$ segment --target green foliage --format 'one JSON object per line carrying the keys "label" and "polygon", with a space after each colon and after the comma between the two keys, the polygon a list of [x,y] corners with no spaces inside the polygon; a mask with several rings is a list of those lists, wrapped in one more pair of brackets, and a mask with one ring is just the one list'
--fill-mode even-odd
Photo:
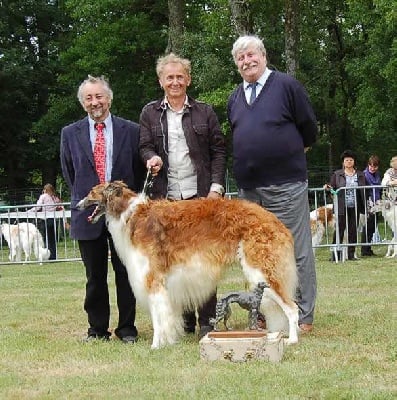
{"label": "green foliage", "polygon": [[[77,87],[88,74],[104,75],[109,79],[115,95],[112,112],[137,121],[143,104],[162,95],[155,72],[155,61],[165,51],[168,41],[168,0],[104,0],[100,2],[74,0],[54,1],[30,0],[8,0],[0,4],[0,105],[2,112],[2,132],[0,168],[0,186],[25,187],[39,172],[45,181],[55,182],[59,169],[59,132],[63,126],[82,117],[84,113],[76,98]],[[306,87],[318,118],[320,131],[318,144],[308,155],[310,166],[339,165],[339,155],[344,148],[351,147],[357,151],[360,165],[364,165],[368,154],[376,153],[384,160],[397,153],[395,141],[397,90],[396,76],[397,72],[397,13],[395,1],[383,0],[300,0],[300,33],[298,78]],[[213,105],[227,135],[226,104],[229,93],[241,80],[230,53],[236,34],[231,23],[230,0],[193,0],[186,2],[182,54],[192,60],[193,78],[190,94]],[[284,43],[284,3],[276,0],[246,0],[254,32],[265,41],[270,66],[285,72]]]}

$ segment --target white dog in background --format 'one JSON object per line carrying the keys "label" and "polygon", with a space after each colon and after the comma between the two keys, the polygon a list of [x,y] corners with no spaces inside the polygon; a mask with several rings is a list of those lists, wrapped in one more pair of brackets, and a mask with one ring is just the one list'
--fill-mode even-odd
{"label": "white dog in background", "polygon": [[327,232],[327,237],[329,237],[329,230],[331,229],[333,230],[335,225],[335,221],[333,213],[333,204],[327,204],[327,205],[319,207],[312,211],[310,213],[311,230],[312,240],[313,253],[315,254],[316,247],[321,244],[325,233]]}
{"label": "white dog in background", "polygon": [[32,248],[35,256],[38,261],[41,262],[50,258],[50,251],[45,247],[42,235],[34,224],[25,222],[12,225],[5,223],[1,224],[0,227],[1,232],[6,240],[10,251],[9,258],[10,261],[15,261],[20,262],[22,250],[23,250],[25,257],[25,262],[29,261],[30,259]]}
{"label": "white dog in background", "polygon": [[397,205],[395,200],[390,200],[388,197],[387,199],[379,200],[376,204],[371,207],[371,212],[381,212],[384,219],[391,229],[393,234],[393,237],[390,244],[388,245],[388,249],[385,257],[390,258],[397,257]]}

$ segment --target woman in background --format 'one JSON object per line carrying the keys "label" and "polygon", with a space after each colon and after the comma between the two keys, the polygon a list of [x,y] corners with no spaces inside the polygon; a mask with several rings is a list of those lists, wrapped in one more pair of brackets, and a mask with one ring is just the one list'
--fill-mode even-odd
{"label": "woman in background", "polygon": [[31,211],[43,211],[45,214],[45,239],[46,245],[50,251],[50,260],[56,259],[56,243],[55,220],[55,212],[59,206],[60,200],[55,191],[53,185],[49,184],[44,185],[43,191],[38,200],[35,207],[32,208]]}
{"label": "woman in background", "polygon": [[[380,161],[378,156],[374,155],[369,157],[367,166],[363,172],[365,176],[366,185],[376,186],[381,184],[381,177],[379,173],[379,167]],[[361,240],[364,243],[371,243],[376,226],[376,218],[375,213],[367,212],[367,222],[366,227],[363,228]],[[366,198],[374,204],[381,198],[381,187],[370,189],[366,189]],[[361,256],[373,256],[375,255],[372,250],[370,245],[365,245],[361,247]]]}
{"label": "woman in background", "polygon": [[[365,207],[365,198],[364,189],[356,189],[360,186],[365,186],[365,177],[363,172],[356,169],[356,155],[350,150],[346,150],[341,154],[342,168],[335,171],[331,176],[330,183],[325,185],[325,189],[332,189],[336,190],[344,187],[345,189],[338,191],[338,219],[339,237],[340,243],[343,243],[345,230],[347,227],[348,244],[357,243],[357,229],[360,213],[364,213]],[[355,253],[355,246],[351,244],[348,248],[348,260],[357,260]],[[333,243],[336,244],[336,232],[335,230]],[[341,255],[338,251],[338,258],[341,259]],[[337,261],[333,259],[331,261]]]}

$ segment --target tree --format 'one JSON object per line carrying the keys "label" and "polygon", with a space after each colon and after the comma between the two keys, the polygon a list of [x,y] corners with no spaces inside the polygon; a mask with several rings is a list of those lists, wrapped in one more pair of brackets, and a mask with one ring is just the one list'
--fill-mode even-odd
{"label": "tree", "polygon": [[183,49],[184,23],[186,9],[184,0],[168,0],[168,4],[169,18],[168,16],[169,24],[168,44],[167,46],[166,53],[173,52],[180,55]]}
{"label": "tree", "polygon": [[173,51],[192,60],[193,80],[189,91],[192,95],[213,105],[224,129],[225,135],[230,135],[226,117],[226,102],[231,91],[241,80],[231,56],[231,46],[239,34],[254,33],[264,40],[270,67],[295,75],[307,88],[318,119],[320,131],[318,143],[308,155],[309,166],[331,168],[339,164],[339,155],[344,148],[350,147],[358,152],[359,158],[364,161],[369,151],[378,153],[384,160],[397,153],[395,144],[397,85],[395,77],[397,73],[397,20],[396,3],[388,0],[308,0],[304,1],[250,0],[105,0],[99,2],[82,2],[78,0],[2,0],[0,5],[0,104],[2,111],[2,133],[0,167],[0,186],[25,187],[33,182],[40,185],[45,181],[53,182],[59,171],[59,132],[63,126],[85,115],[76,98],[77,87],[88,74],[104,75],[109,79],[115,94],[112,112],[136,121],[144,104],[162,95],[155,72],[156,59],[166,51]]}
{"label": "tree", "polygon": [[234,28],[238,35],[243,35],[250,34],[254,33],[253,26],[251,4],[251,0],[229,0],[230,7],[231,13],[231,21]]}
{"label": "tree", "polygon": [[[46,168],[48,159],[54,161],[56,154],[52,151],[42,152],[40,145],[40,133],[32,129],[34,122],[47,112],[47,107],[49,88],[54,84],[57,71],[57,58],[60,50],[58,38],[67,30],[61,3],[53,1],[32,1],[10,0],[1,2],[0,15],[0,41],[2,45],[0,57],[0,86],[4,95],[0,98],[3,117],[3,140],[0,146],[3,155],[0,162],[3,171],[0,183],[9,187],[26,187],[34,175],[36,169],[41,170],[43,178],[48,182],[55,183],[56,171],[52,162],[51,168]],[[46,146],[48,151],[50,146]]]}
{"label": "tree", "polygon": [[291,75],[295,77],[299,67],[298,52],[300,35],[299,34],[299,0],[285,0],[285,54],[286,72]]}

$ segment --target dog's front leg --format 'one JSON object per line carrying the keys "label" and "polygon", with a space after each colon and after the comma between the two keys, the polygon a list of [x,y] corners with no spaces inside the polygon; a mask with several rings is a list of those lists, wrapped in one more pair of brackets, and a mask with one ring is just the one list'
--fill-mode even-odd
{"label": "dog's front leg", "polygon": [[257,330],[258,328],[258,312],[257,308],[252,308],[249,312],[249,329],[252,330]]}
{"label": "dog's front leg", "polygon": [[170,302],[169,297],[165,288],[163,288],[154,294],[149,295],[148,302],[149,300],[149,307],[152,319],[153,329],[153,336],[152,349],[157,349],[168,344],[175,344],[183,334],[183,325],[182,310],[177,308]]}
{"label": "dog's front leg", "polygon": [[231,315],[231,309],[229,305],[228,304],[225,308],[224,317],[224,326],[226,330],[230,330],[234,329],[232,327],[228,325],[228,321]]}

